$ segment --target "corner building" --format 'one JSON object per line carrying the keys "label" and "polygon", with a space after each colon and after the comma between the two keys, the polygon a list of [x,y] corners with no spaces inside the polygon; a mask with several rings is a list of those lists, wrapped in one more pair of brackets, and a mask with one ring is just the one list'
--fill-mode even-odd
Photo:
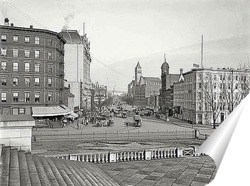
{"label": "corner building", "polygon": [[77,30],[62,30],[60,33],[66,41],[65,48],[65,78],[67,79],[67,83],[71,93],[75,96],[74,99],[74,110],[79,112],[79,109],[90,109],[91,101],[91,86],[92,86],[90,78],[90,66],[91,62],[90,49],[90,41],[89,43],[86,33],[82,37]]}
{"label": "corner building", "polygon": [[34,114],[32,110],[35,107],[43,107],[58,106],[63,104],[64,72],[64,47],[65,41],[61,35],[55,32],[43,29],[35,29],[32,25],[28,28],[15,26],[11,23],[10,25],[8,18],[5,18],[4,25],[0,25],[0,34],[1,38],[0,43],[1,52],[0,61],[0,114],[11,114],[15,115],[20,114]]}

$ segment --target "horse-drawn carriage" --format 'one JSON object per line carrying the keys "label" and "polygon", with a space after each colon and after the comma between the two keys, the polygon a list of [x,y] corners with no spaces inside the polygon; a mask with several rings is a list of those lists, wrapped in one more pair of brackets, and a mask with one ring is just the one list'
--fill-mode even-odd
{"label": "horse-drawn carriage", "polygon": [[142,123],[142,119],[140,115],[139,114],[135,114],[137,115],[134,115],[133,120],[134,118],[134,126],[137,127],[141,127]]}
{"label": "horse-drawn carriage", "polygon": [[108,126],[108,127],[114,125],[114,121],[113,121],[112,117],[104,114],[105,115],[100,115],[96,117],[96,125],[97,127]]}

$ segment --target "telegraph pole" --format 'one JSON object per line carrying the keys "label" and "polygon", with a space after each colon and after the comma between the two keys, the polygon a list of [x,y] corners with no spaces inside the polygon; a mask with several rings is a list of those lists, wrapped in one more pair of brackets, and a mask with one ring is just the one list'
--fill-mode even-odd
{"label": "telegraph pole", "polygon": [[203,36],[202,34],[201,41],[201,68],[203,68]]}

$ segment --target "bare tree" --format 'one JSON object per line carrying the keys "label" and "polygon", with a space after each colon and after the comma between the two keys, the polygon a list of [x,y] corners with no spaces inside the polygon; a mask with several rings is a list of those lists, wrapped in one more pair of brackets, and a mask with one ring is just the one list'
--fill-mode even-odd
{"label": "bare tree", "polygon": [[230,69],[228,72],[223,74],[223,78],[221,84],[222,84],[221,91],[222,98],[225,102],[227,106],[228,113],[231,113],[234,109],[241,101],[243,99],[248,95],[249,91],[249,81],[247,77],[247,73],[243,73],[245,72],[242,70],[238,70]]}
{"label": "bare tree", "polygon": [[[205,105],[204,106],[204,110],[208,115],[212,116],[213,126],[213,128],[216,128],[216,121],[220,113],[220,109],[222,105],[221,99],[220,101],[218,98],[218,93],[217,89],[218,83],[217,79],[213,78],[212,73],[207,73],[204,78],[203,76],[201,79],[202,92],[198,93],[200,94],[199,96],[201,100],[201,106]],[[211,121],[210,118],[211,117],[206,118],[206,119]]]}

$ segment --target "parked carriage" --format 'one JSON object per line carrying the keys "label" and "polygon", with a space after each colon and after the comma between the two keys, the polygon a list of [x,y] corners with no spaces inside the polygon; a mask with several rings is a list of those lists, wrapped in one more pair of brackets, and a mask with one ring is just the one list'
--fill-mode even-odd
{"label": "parked carriage", "polygon": [[136,114],[136,116],[135,114],[133,120],[134,118],[134,126],[137,127],[141,127],[142,123],[142,121],[141,116]]}

